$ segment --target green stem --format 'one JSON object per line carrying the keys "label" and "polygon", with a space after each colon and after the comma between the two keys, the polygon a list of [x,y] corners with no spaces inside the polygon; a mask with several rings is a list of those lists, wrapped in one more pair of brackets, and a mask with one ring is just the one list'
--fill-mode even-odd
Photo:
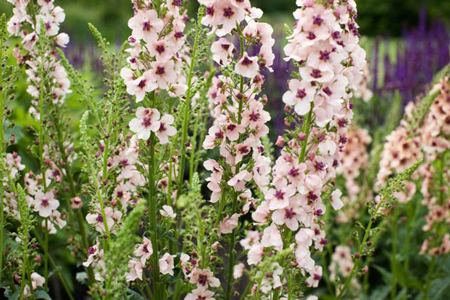
{"label": "green stem", "polygon": [[[64,140],[60,123],[58,117],[54,117],[54,122],[58,137],[58,146],[62,161],[63,161],[66,177],[68,180],[70,192],[70,197],[72,198],[77,196],[75,185],[72,172],[72,168],[70,167],[69,160],[65,151]],[[86,232],[85,223],[85,219],[81,209],[77,209],[75,215],[76,213],[76,218],[82,239],[83,246],[87,254],[89,248],[89,244],[88,237]],[[95,282],[95,276],[93,270],[91,266],[86,268],[89,280],[91,284]],[[55,105],[55,109],[59,108]],[[67,204],[70,206],[70,203]]]}
{"label": "green stem", "polygon": [[44,272],[46,280],[44,284],[44,288],[47,292],[48,290],[48,271],[49,251],[49,235],[48,218],[46,218],[45,221],[45,228],[44,237],[45,235],[44,242],[45,255],[44,262]]}
{"label": "green stem", "polygon": [[[236,232],[238,228],[235,228],[232,232],[230,237],[228,259],[227,280],[225,294],[225,300],[231,300],[232,294],[233,271],[235,255],[234,257],[234,251],[236,240]],[[240,76],[239,92],[241,96],[239,100],[238,116],[237,121],[238,124],[241,124],[242,119],[243,101],[244,97],[243,93],[244,87],[244,77]],[[243,57],[244,51],[244,36],[239,24],[236,25],[239,35],[240,42],[241,48],[240,57]],[[238,193],[236,191],[233,200],[232,213],[234,214],[237,208],[238,197]],[[235,174],[238,174],[240,171],[240,162],[236,167]],[[219,215],[219,220],[221,217]]]}
{"label": "green stem", "polygon": [[397,283],[396,279],[397,273],[397,263],[398,241],[397,230],[399,210],[400,209],[393,207],[394,213],[392,217],[391,227],[392,243],[392,252],[390,256],[391,260],[391,299],[394,300],[396,297]]}
{"label": "green stem", "polygon": [[[49,262],[52,268],[55,272],[60,280],[60,281],[70,300],[75,300],[71,292],[65,279],[62,275],[59,267],[53,259],[51,255],[49,255]],[[41,237],[35,228],[33,231],[35,236],[40,244],[43,244],[42,238]]]}
{"label": "green stem", "polygon": [[306,150],[310,133],[311,129],[312,116],[313,110],[313,103],[311,103],[311,107],[310,110],[307,115],[305,122],[304,121],[302,132],[305,133],[305,137],[306,136],[302,146],[300,155],[299,160],[300,164],[301,163],[304,161],[306,153]]}
{"label": "green stem", "polygon": [[[1,165],[0,172],[0,282],[2,281],[3,265],[3,259],[4,253],[3,244],[4,236],[3,238],[4,226],[4,207],[3,209],[4,203],[4,185],[3,181],[5,176],[4,161],[2,161],[0,167]],[[0,90],[0,120],[3,122],[0,126],[0,159],[4,159],[6,152],[6,147],[4,139],[4,129],[3,127],[5,123],[4,120],[4,110],[6,94],[4,86],[1,92]],[[3,86],[3,72],[0,72],[0,86]],[[0,51],[0,61],[3,61],[3,52]]]}
{"label": "green stem", "polygon": [[182,131],[182,141],[181,148],[180,163],[178,183],[178,194],[181,194],[181,189],[183,184],[184,174],[186,159],[186,151],[188,135],[189,124],[190,118],[190,108],[192,95],[193,85],[194,68],[197,60],[196,58],[198,45],[199,45],[200,37],[202,32],[201,27],[202,29],[200,18],[197,23],[197,27],[191,57],[191,61],[188,73],[187,80],[187,84],[188,88],[186,94],[186,99],[185,104],[183,124]]}
{"label": "green stem", "polygon": [[433,257],[430,264],[430,265],[428,269],[427,276],[427,280],[425,285],[423,298],[424,300],[428,300],[429,298],[429,294],[430,286],[432,281],[432,277],[436,263],[436,258],[434,255]]}
{"label": "green stem", "polygon": [[[360,245],[358,254],[359,252],[360,256],[363,251],[367,241],[369,237],[369,235],[373,225],[374,217],[372,216],[376,216],[381,206],[381,205],[385,199],[382,197],[380,201],[377,205],[367,226],[365,230],[364,236]],[[342,298],[345,294],[349,286],[351,281],[356,274],[356,273],[359,269],[359,267],[360,263],[362,259],[361,257],[355,261],[352,269],[350,274],[347,278],[345,282],[336,299],[338,300]]]}
{"label": "green stem", "polygon": [[[45,97],[44,93],[45,83],[45,78],[44,61],[41,61],[39,68],[40,72],[40,77],[39,100],[39,145],[38,149],[39,151],[39,155],[40,169],[43,180],[43,189],[45,194],[47,191],[46,175],[45,172],[43,151],[44,141],[44,122],[43,124],[44,116],[44,105]],[[44,249],[45,253],[44,254],[45,259],[44,264],[45,290],[48,291],[48,255],[49,257],[48,248],[48,233],[47,218],[46,221],[46,229],[45,227],[46,235],[46,243]],[[42,60],[44,60],[44,52],[41,45],[40,55],[41,53]]]}
{"label": "green stem", "polygon": [[153,265],[154,294],[157,300],[160,294],[159,287],[160,277],[159,273],[158,256],[159,258],[158,251],[157,224],[156,220],[157,214],[157,207],[155,185],[155,145],[156,141],[154,133],[151,133],[150,148],[149,177],[149,195],[148,200],[149,214],[149,218],[153,251],[152,257]]}

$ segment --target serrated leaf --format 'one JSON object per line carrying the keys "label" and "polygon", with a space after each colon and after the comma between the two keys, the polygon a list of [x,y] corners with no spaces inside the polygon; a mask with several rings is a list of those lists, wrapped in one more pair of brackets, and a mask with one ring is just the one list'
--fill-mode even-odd
{"label": "serrated leaf", "polygon": [[133,290],[129,289],[128,288],[127,295],[127,299],[130,300],[144,300],[145,298],[140,295],[140,294]]}
{"label": "serrated leaf", "polygon": [[34,293],[35,298],[37,299],[52,300],[52,298],[43,290],[36,290]]}

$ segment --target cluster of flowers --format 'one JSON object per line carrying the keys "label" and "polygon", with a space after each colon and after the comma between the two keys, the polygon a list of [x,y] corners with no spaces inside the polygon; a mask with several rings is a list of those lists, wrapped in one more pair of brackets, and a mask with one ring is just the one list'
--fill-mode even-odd
{"label": "cluster of flowers", "polygon": [[420,129],[421,147],[424,152],[426,164],[420,169],[420,173],[423,177],[421,192],[424,197],[422,203],[428,207],[428,214],[425,216],[426,224],[422,229],[428,233],[427,237],[422,246],[421,252],[433,255],[444,255],[450,252],[450,235],[446,230],[442,231],[440,228],[447,226],[450,221],[450,212],[449,191],[447,186],[450,176],[447,166],[448,164],[450,143],[448,138],[450,134],[450,90],[449,77],[445,77],[438,83],[433,88],[431,92],[439,91],[437,96],[431,105],[428,113]]}
{"label": "cluster of flowers", "polygon": [[[128,25],[133,31],[127,42],[133,47],[127,50],[131,56],[127,59],[130,67],[122,68],[121,75],[127,87],[128,94],[135,96],[137,103],[143,101],[147,93],[165,91],[171,96],[181,96],[187,89],[185,76],[181,70],[182,66],[182,52],[185,41],[184,32],[186,16],[180,10],[181,5],[180,1],[169,1],[166,6],[156,8],[152,1],[133,1],[135,14],[129,21]],[[136,118],[131,121],[129,125],[131,130],[136,134],[139,139],[148,140],[151,132],[155,133],[162,145],[168,143],[168,138],[176,134],[176,130],[172,125],[175,119],[169,114],[161,115],[157,108],[149,108],[139,107],[136,112]],[[165,13],[159,18],[157,9]]]}
{"label": "cluster of flowers", "polygon": [[[18,45],[13,52],[18,62],[27,64],[28,87],[27,91],[34,99],[30,111],[38,120],[43,112],[37,110],[39,100],[41,93],[56,103],[62,102],[70,91],[70,82],[67,77],[67,72],[57,59],[56,54],[50,50],[43,52],[36,47],[39,38],[52,40],[54,44],[65,47],[69,39],[68,35],[64,33],[58,34],[60,23],[64,21],[65,15],[61,7],[54,5],[53,1],[37,1],[38,9],[34,11],[28,6],[32,6],[29,1],[20,1],[8,0],[14,5],[12,17],[8,23],[8,29],[11,34],[21,38],[23,49],[27,50],[27,55],[23,56]],[[60,184],[63,174],[54,161],[59,158],[51,159],[52,152],[48,145],[43,145],[43,153],[46,170],[44,174],[35,175],[31,171],[25,175],[25,184],[29,193],[28,202],[41,217],[50,219],[61,228],[67,223],[61,219],[61,215],[57,210],[60,202],[55,198],[56,190],[47,191],[53,180]],[[51,86],[41,85],[41,74],[46,74],[50,79]],[[24,166],[20,164],[20,158],[15,152],[12,156],[16,162],[17,169],[23,170]],[[56,233],[55,225],[51,223],[49,229],[50,233]],[[41,25],[45,25],[45,30],[41,30]],[[69,146],[67,152],[71,151]],[[42,32],[46,36],[41,36]],[[29,11],[33,12],[32,16]]]}
{"label": "cluster of flowers", "polygon": [[[132,1],[135,14],[129,21],[128,25],[133,32],[127,41],[131,47],[127,51],[130,55],[127,60],[130,66],[121,69],[121,76],[125,81],[127,93],[135,97],[136,103],[143,102],[154,107],[138,107],[136,111],[136,117],[130,121],[129,128],[134,134],[130,139],[130,146],[118,152],[119,154],[112,159],[109,165],[121,167],[121,172],[117,178],[118,183],[113,194],[121,201],[123,206],[130,202],[137,203],[136,187],[146,185],[146,179],[139,170],[137,166],[144,170],[148,167],[138,160],[141,153],[139,149],[139,140],[148,141],[153,133],[162,145],[167,144],[170,138],[178,132],[173,125],[174,117],[168,113],[163,114],[157,109],[154,101],[155,95],[162,95],[164,91],[171,97],[179,97],[187,91],[186,79],[182,68],[185,58],[185,37],[184,33],[186,17],[186,12],[182,7],[182,1],[170,1],[158,3],[154,1]],[[153,247],[151,241],[145,237],[143,243],[137,246],[134,257],[128,263],[129,269],[126,280],[130,282],[142,278],[147,261],[153,255]],[[158,186],[163,192],[167,191],[169,177],[176,178],[178,169],[177,156],[171,157],[171,166],[166,162],[157,167],[165,172],[167,176],[159,180]],[[159,273],[173,275],[175,254],[165,253],[158,261]],[[162,217],[174,219],[176,215],[171,206],[164,205],[160,212]]]}
{"label": "cluster of flowers", "polygon": [[369,160],[369,155],[367,148],[372,140],[367,130],[356,126],[352,126],[347,133],[347,140],[340,164],[337,169],[337,174],[341,175],[345,180],[345,185],[346,195],[343,199],[344,205],[344,211],[338,215],[338,221],[345,223],[349,221],[349,216],[355,216],[355,212],[359,209],[362,201],[357,201],[361,191],[361,187],[358,179],[361,174],[361,170],[364,170],[368,166]]}
{"label": "cluster of flowers", "polygon": [[[63,102],[70,92],[70,80],[68,79],[66,70],[59,62],[54,51],[46,51],[35,46],[39,39],[47,38],[52,40],[55,44],[61,47],[66,47],[69,41],[69,36],[65,33],[59,33],[60,24],[65,20],[65,14],[62,8],[54,5],[54,1],[49,1],[41,0],[37,1],[38,6],[36,10],[31,8],[30,1],[8,0],[15,6],[13,10],[13,15],[8,24],[8,29],[11,34],[22,38],[22,47],[30,54],[25,57],[18,46],[13,52],[19,63],[24,62],[27,64],[28,85],[27,92],[34,98],[30,109],[30,113],[39,119],[41,112],[39,111],[38,102],[42,88],[47,89],[44,93],[55,103]],[[41,74],[45,74],[51,78],[50,82],[51,86],[41,86]]]}
{"label": "cluster of flowers", "polygon": [[[336,170],[341,160],[343,148],[347,140],[347,130],[353,115],[349,100],[352,96],[350,91],[358,88],[365,62],[365,52],[358,44],[358,27],[355,21],[356,5],[353,1],[328,1],[322,4],[317,1],[300,0],[296,2],[299,7],[294,14],[296,21],[294,30],[285,49],[288,60],[293,60],[299,68],[299,78],[289,80],[289,90],[283,95],[283,100],[287,105],[287,110],[293,109],[290,123],[301,118],[303,122],[291,137],[279,138],[277,145],[281,146],[286,143],[273,169],[272,187],[265,192],[265,201],[261,202],[253,215],[253,219],[259,223],[269,224],[264,230],[261,243],[254,243],[249,252],[249,264],[256,264],[263,259],[264,254],[273,250],[278,251],[294,247],[296,261],[292,263],[307,277],[306,284],[316,288],[322,275],[322,267],[316,264],[312,257],[311,247],[321,251],[326,243],[323,216],[327,207],[322,198],[323,192],[327,190],[327,186],[336,176]],[[344,205],[340,199],[341,191],[335,190],[331,195],[331,206],[335,209],[339,209]],[[285,234],[286,230],[295,233],[295,245],[288,237],[292,234]]]}
{"label": "cluster of flowers", "polygon": [[[65,47],[69,41],[69,36],[65,33],[59,33],[60,25],[65,20],[65,14],[62,8],[54,5],[54,0],[37,0],[36,2],[27,0],[7,0],[14,5],[13,14],[7,25],[9,33],[21,39],[21,46],[17,45],[13,52],[18,64],[25,64],[28,84],[27,92],[33,97],[30,112],[40,122],[39,139],[36,143],[39,147],[39,156],[41,173],[37,175],[30,171],[24,175],[24,181],[27,193],[27,201],[31,209],[38,213],[42,219],[42,226],[45,233],[56,234],[56,227],[63,228],[67,224],[62,214],[57,210],[60,204],[56,198],[58,191],[58,186],[65,174],[58,166],[62,160],[56,144],[44,144],[43,128],[49,124],[45,111],[44,104],[49,102],[56,106],[63,103],[67,95],[71,93],[68,75],[65,69],[60,63],[55,50],[56,46]],[[6,156],[7,160],[6,164],[11,167],[10,178],[14,182],[17,170],[23,170],[24,166],[20,164],[20,157],[14,153]],[[25,296],[44,283],[45,279],[37,273],[33,273],[30,278],[32,289],[27,285],[23,291]],[[66,153],[63,154],[69,162],[74,158],[72,146],[64,143]],[[18,216],[16,200],[11,199],[8,205],[12,214]]]}
{"label": "cluster of flowers", "polygon": [[[257,21],[263,15],[261,10],[251,6],[250,1],[223,0],[199,0],[207,9],[201,23],[212,28],[211,33],[215,33],[218,38],[211,46],[213,59],[222,69],[222,75],[213,78],[211,87],[208,94],[213,122],[203,143],[203,148],[208,150],[219,149],[220,161],[212,159],[205,161],[204,166],[212,175],[207,179],[209,188],[212,192],[210,200],[213,203],[219,202],[219,234],[230,234],[234,235],[239,225],[239,218],[248,213],[255,202],[253,191],[265,192],[268,187],[271,161],[265,152],[262,139],[270,131],[266,124],[270,119],[270,114],[263,109],[267,101],[266,97],[259,95],[265,78],[260,74],[263,68],[271,69],[274,58],[272,50],[275,41],[272,37],[273,30],[271,25]],[[231,273],[235,269],[235,278],[242,274],[244,265],[240,263],[237,268],[231,262],[228,272]],[[251,56],[247,51],[251,45],[258,49]],[[223,211],[227,201],[231,201],[230,210]],[[234,251],[235,244],[229,244],[230,252]],[[239,40],[239,46],[233,44],[234,40]],[[201,285],[197,285],[197,290],[201,289]]]}
{"label": "cluster of flowers", "polygon": [[[343,278],[347,278],[350,274],[354,265],[352,258],[351,247],[341,245],[336,247],[332,256],[330,266],[329,264],[330,276],[330,280],[336,283],[338,276],[342,276]],[[353,288],[359,290],[360,286],[355,277],[352,281]]]}

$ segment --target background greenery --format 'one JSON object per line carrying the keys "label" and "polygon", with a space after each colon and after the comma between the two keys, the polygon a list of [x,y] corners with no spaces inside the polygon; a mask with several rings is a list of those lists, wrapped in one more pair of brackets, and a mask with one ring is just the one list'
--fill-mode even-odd
{"label": "background greenery", "polygon": [[[442,0],[357,0],[359,15],[358,23],[361,27],[361,34],[369,36],[381,35],[390,36],[399,36],[404,28],[409,28],[417,26],[420,10],[425,9],[430,19],[440,19],[450,24],[450,1]],[[94,23],[107,39],[121,41],[130,33],[125,24],[131,13],[130,0],[57,0],[57,4],[63,7],[69,17],[64,24],[64,28],[74,40],[83,40],[90,37],[87,26],[87,22]],[[264,10],[266,17],[280,23],[289,22],[289,18],[295,7],[295,0],[252,0],[252,4]],[[3,0],[0,3],[0,12],[11,13],[11,6],[7,1]],[[195,11],[197,0],[184,0],[189,2],[191,12]]]}

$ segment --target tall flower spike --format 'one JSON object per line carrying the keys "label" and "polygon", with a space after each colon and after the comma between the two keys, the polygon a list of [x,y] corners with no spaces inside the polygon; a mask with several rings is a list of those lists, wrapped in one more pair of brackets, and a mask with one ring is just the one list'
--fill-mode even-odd
{"label": "tall flower spike", "polygon": [[[264,79],[260,70],[272,67],[274,56],[272,50],[274,43],[272,36],[273,28],[268,24],[257,21],[262,15],[262,11],[251,6],[250,1],[219,0],[199,0],[200,4],[204,4],[206,13],[202,20],[203,24],[209,26],[219,39],[213,43],[211,49],[214,61],[221,67],[222,75],[213,78],[209,93],[211,113],[214,121],[203,144],[203,148],[209,150],[218,149],[221,157],[218,161],[211,159],[205,162],[204,166],[212,175],[207,179],[212,195],[210,201],[217,204],[216,226],[222,239],[227,239],[229,249],[225,291],[225,299],[230,299],[233,287],[233,271],[235,264],[234,250],[238,231],[242,226],[241,217],[248,213],[255,200],[255,193],[263,193],[267,188],[270,171],[270,158],[266,156],[262,140],[270,131],[266,124],[270,119],[270,114],[263,109],[268,99],[260,94]],[[240,41],[237,46],[234,41]]]}
{"label": "tall flower spike", "polygon": [[[285,145],[273,168],[273,178],[270,188],[265,191],[265,200],[259,203],[252,217],[259,224],[264,224],[261,242],[253,244],[249,251],[249,264],[257,264],[276,253],[291,248],[295,251],[291,256],[294,261],[285,260],[279,263],[281,270],[295,264],[294,272],[306,277],[306,286],[317,287],[322,275],[322,267],[315,262],[312,257],[314,251],[322,251],[326,242],[323,216],[330,207],[341,209],[340,191],[330,192],[331,199],[323,198],[336,176],[336,169],[339,165],[347,138],[347,130],[352,118],[351,91],[357,88],[362,76],[362,70],[365,65],[365,52],[358,44],[358,27],[355,21],[356,13],[356,5],[354,1],[325,1],[297,0],[298,9],[293,13],[296,20],[295,26],[284,49],[287,56],[286,60],[292,60],[298,69],[298,75],[289,81],[288,90],[283,97],[288,113],[285,124],[293,130],[286,131],[285,137],[279,139],[278,145]],[[257,283],[255,287],[264,293],[282,296],[299,289],[293,287],[286,278],[282,283],[281,289],[277,282],[270,280],[270,288]]]}

